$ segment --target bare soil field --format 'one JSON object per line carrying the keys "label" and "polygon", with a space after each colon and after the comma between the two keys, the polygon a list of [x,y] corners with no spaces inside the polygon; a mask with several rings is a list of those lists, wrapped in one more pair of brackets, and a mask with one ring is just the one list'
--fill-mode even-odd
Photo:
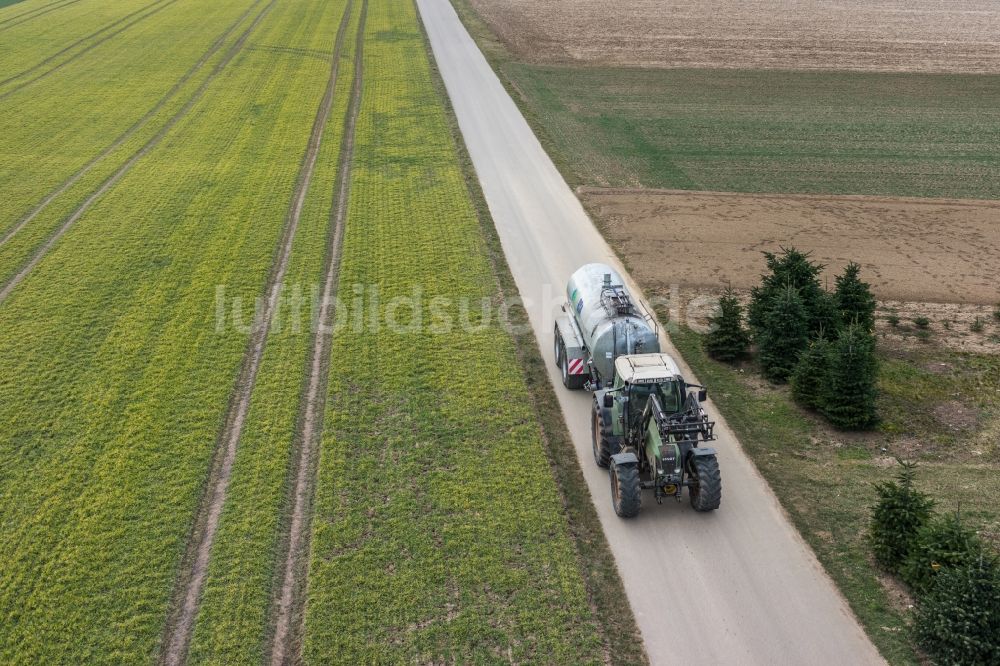
{"label": "bare soil field", "polygon": [[879,299],[990,304],[1000,301],[997,270],[1000,265],[1000,202],[987,201],[796,195],[753,195],[675,191],[580,188],[580,192],[587,205],[597,213],[612,244],[622,249],[643,282],[713,287],[730,283],[741,290],[756,284],[763,269],[761,252],[791,246],[810,252],[834,274],[851,260],[859,262]]}
{"label": "bare soil field", "polygon": [[547,0],[468,0],[516,55],[534,62],[576,62],[588,64],[750,69],[808,69],[979,73],[1000,71],[1000,5],[994,0],[957,0],[945,4],[934,0],[844,0],[836,3],[783,0],[685,2],[681,0]]}
{"label": "bare soil field", "polygon": [[[613,246],[618,249],[638,280],[663,294],[676,284],[683,302],[695,295],[717,293],[728,284],[744,293],[757,283],[764,268],[762,252],[792,246],[812,253],[815,259],[827,265],[826,276],[830,283],[848,261],[857,261],[881,302],[882,317],[898,316],[898,326],[885,326],[885,335],[917,343],[913,320],[926,315],[931,321],[927,329],[950,347],[972,351],[997,351],[1000,347],[994,339],[1000,330],[992,312],[1000,299],[997,269],[1000,265],[1000,202],[992,201],[804,195],[755,195],[680,191],[579,188],[578,192]],[[978,316],[984,325],[979,333],[969,330]]]}

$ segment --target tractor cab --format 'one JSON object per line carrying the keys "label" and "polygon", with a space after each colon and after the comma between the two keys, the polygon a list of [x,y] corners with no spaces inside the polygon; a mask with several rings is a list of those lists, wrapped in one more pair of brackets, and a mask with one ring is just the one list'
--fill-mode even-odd
{"label": "tractor cab", "polygon": [[614,378],[611,387],[595,391],[592,424],[593,452],[598,465],[610,468],[614,507],[619,516],[630,517],[638,513],[641,489],[653,489],[657,503],[670,496],[679,499],[684,488],[688,488],[692,504],[697,511],[711,511],[718,507],[721,488],[715,450],[704,445],[715,440],[714,427],[701,405],[707,396],[706,388],[686,383],[673,357],[663,353],[621,355],[614,361]]}
{"label": "tractor cab", "polygon": [[685,399],[686,387],[676,362],[667,354],[624,355],[617,358],[614,365],[615,373],[612,387],[605,395],[622,401],[622,411],[625,418],[624,429],[628,429],[638,424],[649,403],[649,399],[655,396],[662,412],[672,414],[681,411]]}

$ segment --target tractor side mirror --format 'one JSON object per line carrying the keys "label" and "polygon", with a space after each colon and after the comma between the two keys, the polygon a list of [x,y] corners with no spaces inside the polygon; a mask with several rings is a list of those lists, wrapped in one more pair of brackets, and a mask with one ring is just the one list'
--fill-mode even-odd
{"label": "tractor side mirror", "polygon": [[699,402],[703,402],[707,400],[707,393],[708,395],[707,389],[703,388],[698,391],[698,400]]}
{"label": "tractor side mirror", "polygon": [[609,393],[605,393],[603,397],[603,406],[606,408],[612,408],[614,403],[614,399],[613,395]]}

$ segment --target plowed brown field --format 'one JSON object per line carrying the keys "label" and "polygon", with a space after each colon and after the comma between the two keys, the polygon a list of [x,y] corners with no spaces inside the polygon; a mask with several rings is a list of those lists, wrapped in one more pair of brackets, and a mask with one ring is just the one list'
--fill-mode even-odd
{"label": "plowed brown field", "polygon": [[817,69],[934,72],[1000,72],[1000,5],[994,0],[957,0],[945,3],[935,0],[844,0],[837,2],[782,0],[733,1],[633,0],[469,0],[500,37],[519,57],[538,62],[572,62],[659,67]]}
{"label": "plowed brown field", "polygon": [[850,260],[858,261],[878,298],[905,301],[993,304],[1000,301],[1000,284],[995,273],[1000,263],[1000,202],[986,201],[849,196],[761,195],[675,191],[580,188],[583,200],[597,214],[606,237],[621,251],[640,283],[714,289],[729,283],[742,290],[756,284],[764,267],[761,252],[791,245],[813,253],[814,258],[828,266],[830,278]]}

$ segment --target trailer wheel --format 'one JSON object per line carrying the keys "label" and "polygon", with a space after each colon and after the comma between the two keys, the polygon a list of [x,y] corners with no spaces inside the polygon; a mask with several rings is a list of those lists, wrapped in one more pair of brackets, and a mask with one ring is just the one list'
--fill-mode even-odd
{"label": "trailer wheel", "polygon": [[719,465],[716,456],[699,456],[692,459],[691,470],[697,482],[689,487],[689,494],[691,505],[696,511],[703,512],[713,511],[719,508],[721,500],[721,475]]}
{"label": "trailer wheel", "polygon": [[639,513],[641,506],[641,489],[638,468],[636,464],[617,465],[613,460],[610,467],[610,478],[613,506],[617,515],[624,518],[634,517]]}
{"label": "trailer wheel", "polygon": [[603,434],[604,430],[603,418],[600,405],[595,401],[593,406],[592,423],[592,448],[595,461],[598,466],[606,469],[610,464],[611,444]]}
{"label": "trailer wheel", "polygon": [[557,324],[554,329],[554,359],[558,365],[561,361],[563,350],[563,346],[561,337],[559,331]]}

